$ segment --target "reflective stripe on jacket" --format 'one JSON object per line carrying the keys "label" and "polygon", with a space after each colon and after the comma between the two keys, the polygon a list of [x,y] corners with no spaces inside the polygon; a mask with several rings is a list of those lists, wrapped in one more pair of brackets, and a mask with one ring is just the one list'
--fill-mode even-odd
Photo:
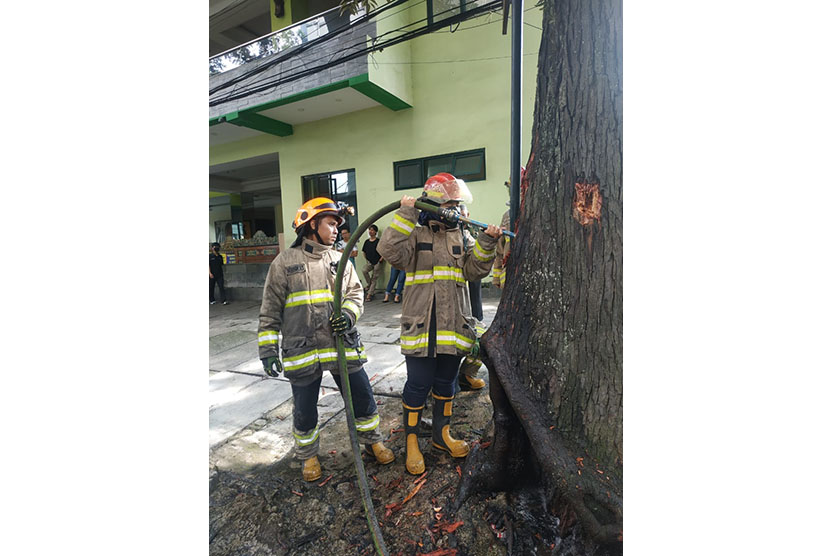
{"label": "reflective stripe on jacket", "polygon": [[462,233],[459,228],[447,229],[443,223],[431,221],[425,226],[416,225],[419,211],[413,207],[402,207],[395,214],[391,225],[381,237],[377,250],[393,267],[406,270],[401,322],[401,354],[419,357],[428,356],[429,336],[433,305],[436,309],[435,354],[463,355],[469,352],[476,338],[475,320],[472,316],[469,292],[466,282],[479,280],[489,273],[495,257],[496,240],[483,232],[465,251],[463,246]]}
{"label": "reflective stripe on jacket", "polygon": [[[337,266],[342,254],[326,246],[304,239],[301,245],[281,252],[270,265],[264,288],[259,320],[258,348],[260,358],[278,355],[280,348],[278,335],[282,334],[282,359],[286,377],[299,384],[312,382],[326,370],[338,371],[336,342],[329,321],[333,308],[333,292]],[[355,324],[363,311],[363,290],[351,264],[346,264],[342,284],[342,308]],[[345,336],[347,366],[350,372],[358,370],[366,360],[363,346],[354,327]]]}

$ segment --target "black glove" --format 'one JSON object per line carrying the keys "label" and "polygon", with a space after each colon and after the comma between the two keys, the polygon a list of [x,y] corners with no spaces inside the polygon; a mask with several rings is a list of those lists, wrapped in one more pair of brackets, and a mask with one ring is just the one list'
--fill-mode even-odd
{"label": "black glove", "polygon": [[282,364],[278,356],[272,356],[261,359],[265,373],[269,376],[274,378],[278,377],[283,370]]}
{"label": "black glove", "polygon": [[329,320],[333,333],[338,334],[342,334],[346,331],[352,328],[352,323],[347,313],[344,312],[339,316],[332,314]]}

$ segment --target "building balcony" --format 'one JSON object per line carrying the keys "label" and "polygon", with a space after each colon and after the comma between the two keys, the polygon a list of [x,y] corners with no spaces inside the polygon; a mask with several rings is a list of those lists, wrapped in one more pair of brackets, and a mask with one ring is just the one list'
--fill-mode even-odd
{"label": "building balcony", "polygon": [[[209,58],[209,101],[210,145],[215,146],[265,134],[283,137],[293,135],[293,126],[383,105],[390,110],[400,110],[412,107],[412,89],[409,68],[410,44],[405,42],[372,54],[365,50],[378,36],[386,36],[409,24],[409,12],[400,8],[386,11],[383,17],[375,17],[377,12],[340,15],[338,7]],[[400,1],[386,5],[383,9],[406,2]],[[395,64],[374,63],[383,60]]]}

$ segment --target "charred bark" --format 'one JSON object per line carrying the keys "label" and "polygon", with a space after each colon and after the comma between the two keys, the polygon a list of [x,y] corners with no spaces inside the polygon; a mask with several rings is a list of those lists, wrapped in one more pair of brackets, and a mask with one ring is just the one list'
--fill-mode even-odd
{"label": "charred bark", "polygon": [[552,0],[545,3],[537,85],[532,149],[523,193],[518,232],[506,269],[506,285],[496,319],[482,340],[487,365],[491,372],[491,394],[494,406],[494,433],[492,446],[470,460],[458,501],[477,489],[507,490],[503,477],[534,476],[533,468],[554,507],[564,515],[572,513],[591,538],[602,543],[622,540],[622,9],[620,0]]}

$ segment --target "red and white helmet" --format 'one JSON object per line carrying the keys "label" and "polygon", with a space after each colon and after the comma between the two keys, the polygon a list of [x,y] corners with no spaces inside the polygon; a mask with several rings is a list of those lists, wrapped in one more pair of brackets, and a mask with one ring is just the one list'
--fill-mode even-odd
{"label": "red and white helmet", "polygon": [[472,203],[473,199],[471,192],[463,180],[455,177],[451,174],[442,172],[428,178],[425,183],[423,192],[427,199],[441,204],[451,201],[456,201],[467,204]]}

